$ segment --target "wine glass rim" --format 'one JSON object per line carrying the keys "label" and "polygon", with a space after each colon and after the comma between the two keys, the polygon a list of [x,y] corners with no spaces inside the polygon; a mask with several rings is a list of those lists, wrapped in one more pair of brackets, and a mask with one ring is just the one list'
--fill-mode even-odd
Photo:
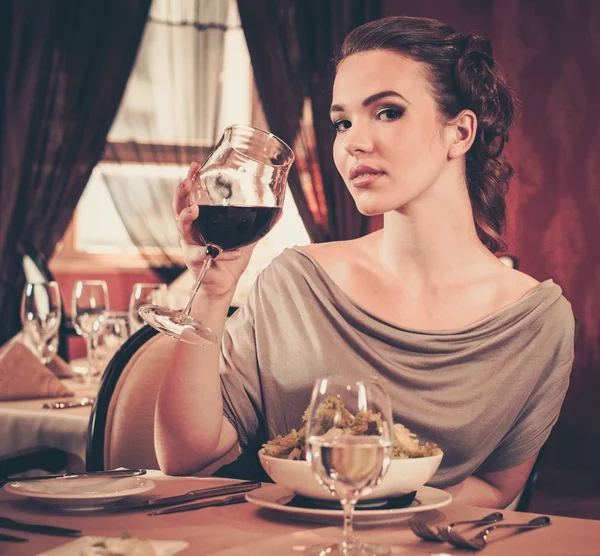
{"label": "wine glass rim", "polygon": [[235,147],[231,142],[227,136],[227,131],[235,129],[244,129],[263,133],[273,139],[283,148],[284,154],[288,155],[288,160],[280,164],[269,162],[268,166],[279,167],[283,167],[291,165],[295,159],[295,154],[289,145],[277,136],[267,130],[258,127],[245,124],[233,124],[226,127],[223,133],[223,138],[230,146],[234,150],[246,158],[255,162],[262,164],[265,163],[252,157]]}

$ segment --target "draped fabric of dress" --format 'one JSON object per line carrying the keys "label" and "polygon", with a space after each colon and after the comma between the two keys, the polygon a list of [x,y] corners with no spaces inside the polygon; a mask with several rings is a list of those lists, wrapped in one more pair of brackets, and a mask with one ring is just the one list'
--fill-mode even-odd
{"label": "draped fabric of dress", "polygon": [[559,287],[550,280],[542,282],[517,301],[461,330],[437,331],[414,330],[386,322],[362,308],[345,294],[314,259],[299,248],[285,250],[259,277],[244,306],[229,319],[224,336],[221,368],[225,414],[237,431],[240,444],[251,465],[262,442],[301,427],[301,417],[308,405],[314,380],[330,374],[371,377],[375,375],[384,379],[391,398],[395,422],[403,423],[423,440],[435,441],[445,453],[441,465],[430,484],[442,487],[458,483],[478,470],[497,471],[513,467],[532,457],[541,448],[557,419],[567,389],[573,357],[573,314]]}

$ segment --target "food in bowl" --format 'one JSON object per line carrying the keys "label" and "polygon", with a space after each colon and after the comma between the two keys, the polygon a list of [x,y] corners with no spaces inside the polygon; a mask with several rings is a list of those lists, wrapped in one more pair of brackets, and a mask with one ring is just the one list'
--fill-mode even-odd
{"label": "food in bowl", "polygon": [[[318,409],[321,413],[320,421],[327,424],[323,425],[325,434],[332,429],[340,429],[346,435],[369,435],[372,429],[380,427],[381,423],[379,414],[368,412],[360,412],[355,415],[347,410],[343,402],[339,398],[330,397],[325,400]],[[436,444],[429,442],[420,445],[416,435],[401,424],[393,424],[393,452],[392,457],[396,459],[417,458],[437,455],[442,452]],[[280,435],[262,445],[266,454],[275,457],[294,460],[305,460],[305,440],[307,412],[302,416],[303,426],[298,430],[294,429],[285,436]]]}
{"label": "food in bowl", "polygon": [[[379,485],[361,499],[367,500],[399,497],[414,491],[423,486],[437,471],[443,456],[441,449],[432,442],[420,443],[416,435],[401,424],[394,424],[393,456],[387,472]],[[299,495],[322,500],[331,500],[332,494],[319,484],[305,457],[305,436],[306,428],[304,424],[299,430],[294,429],[284,437],[280,435],[264,444],[263,449],[259,451],[259,458],[265,470],[274,482]],[[327,398],[319,409],[323,412],[325,418],[320,420],[327,422],[327,414],[331,413],[330,426],[324,430],[339,428],[344,434],[363,435],[368,434],[378,423],[380,419],[378,414],[363,412],[354,415],[344,407],[343,402],[336,398]],[[306,424],[307,413],[302,418]]]}

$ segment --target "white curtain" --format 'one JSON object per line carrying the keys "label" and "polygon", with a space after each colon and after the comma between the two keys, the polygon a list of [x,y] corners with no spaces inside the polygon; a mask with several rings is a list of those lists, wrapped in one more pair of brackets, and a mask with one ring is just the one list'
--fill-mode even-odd
{"label": "white curtain", "polygon": [[112,141],[136,141],[146,143],[177,145],[213,145],[220,131],[217,127],[220,110],[221,88],[225,36],[229,4],[228,0],[154,0],[134,70],[118,115],[108,138]]}
{"label": "white curtain", "polygon": [[[174,177],[164,166],[178,164],[185,166],[201,157],[191,147],[212,147],[220,136],[221,90],[226,30],[231,26],[230,2],[226,0],[154,0],[135,65],[120,109],[108,137],[110,150],[114,158],[123,162],[120,168],[101,166],[97,169],[108,189],[132,241],[139,247],[153,246],[154,253],[146,256],[152,266],[172,267],[174,263],[167,252],[178,247],[178,235],[171,208],[172,193],[183,175],[180,168]],[[126,151],[118,147],[123,142],[130,144]],[[131,163],[139,167],[133,171]],[[156,165],[163,165],[159,171]]]}

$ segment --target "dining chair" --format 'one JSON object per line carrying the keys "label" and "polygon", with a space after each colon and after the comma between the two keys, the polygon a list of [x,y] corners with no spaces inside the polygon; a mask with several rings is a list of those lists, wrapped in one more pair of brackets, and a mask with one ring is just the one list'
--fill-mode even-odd
{"label": "dining chair", "polygon": [[[121,467],[155,469],[159,468],[154,446],[154,421],[156,400],[163,375],[167,368],[171,350],[177,341],[146,325],[129,338],[113,357],[105,370],[92,412],[88,431],[86,451],[86,467],[89,472]],[[235,449],[224,457],[200,472],[197,476],[210,476],[222,466],[235,460],[240,451]]]}

